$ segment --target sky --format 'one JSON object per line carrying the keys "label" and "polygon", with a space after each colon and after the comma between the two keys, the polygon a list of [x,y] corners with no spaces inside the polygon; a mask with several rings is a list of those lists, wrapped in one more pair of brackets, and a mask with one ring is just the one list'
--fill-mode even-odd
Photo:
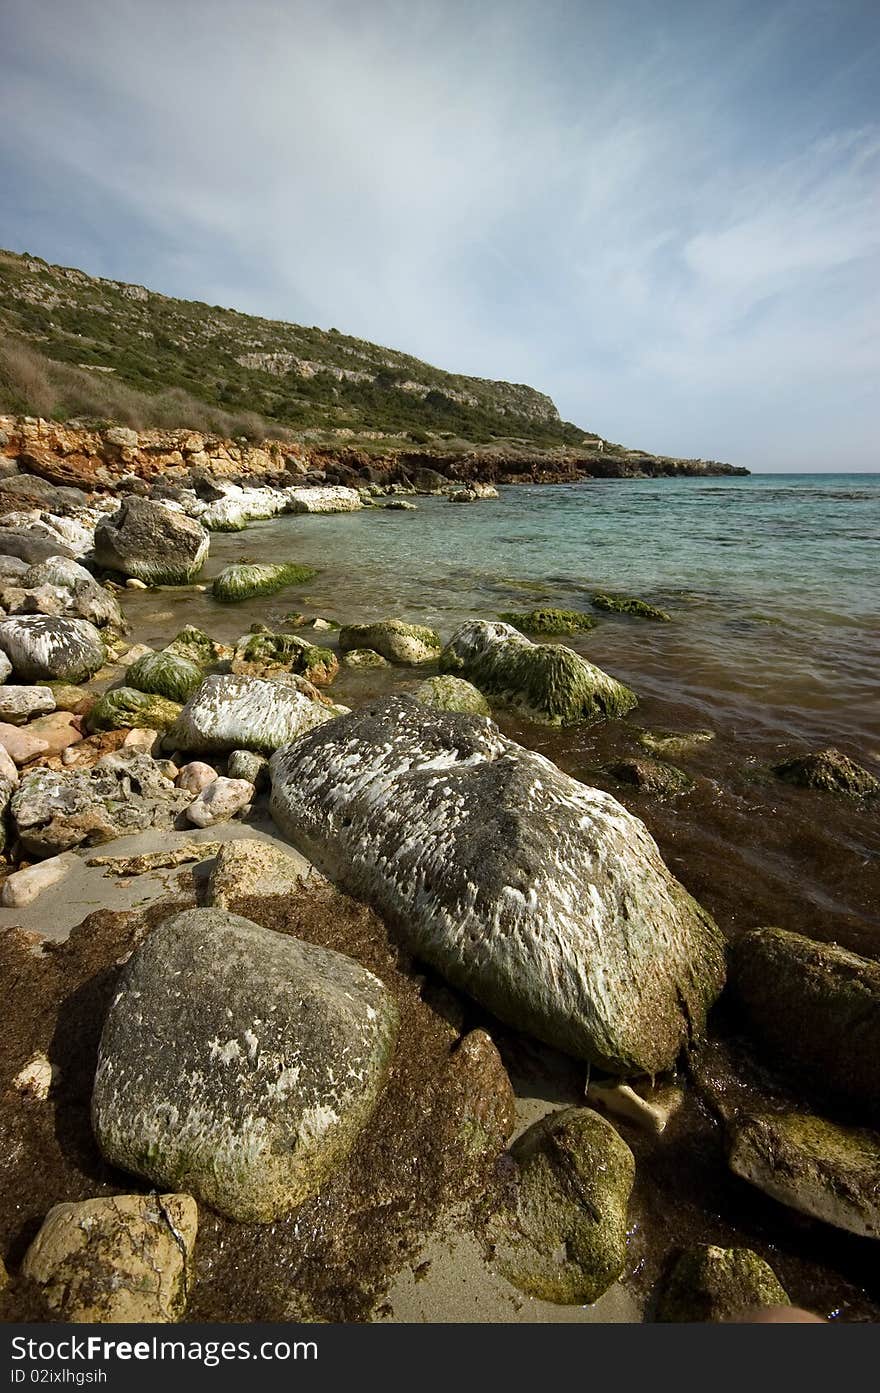
{"label": "sky", "polygon": [[0,4],[0,246],[174,295],[355,334],[411,353],[450,370],[532,384],[553,396],[564,418],[615,441],[668,454],[719,459],[770,471],[880,469],[880,6],[873,0],[350,0],[4,0]]}

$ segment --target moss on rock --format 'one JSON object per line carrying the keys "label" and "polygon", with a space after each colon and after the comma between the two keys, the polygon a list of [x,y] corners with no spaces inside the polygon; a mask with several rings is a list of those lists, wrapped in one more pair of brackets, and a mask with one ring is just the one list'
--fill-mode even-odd
{"label": "moss on rock", "polygon": [[188,660],[198,666],[206,668],[218,662],[223,655],[223,646],[211,639],[209,635],[195,626],[186,625],[162,651],[167,654],[172,654]]}
{"label": "moss on rock", "polygon": [[204,679],[204,670],[191,660],[174,653],[156,652],[142,656],[126,670],[127,685],[145,693],[155,694],[182,705],[187,701]]}
{"label": "moss on rock", "polygon": [[236,646],[231,668],[234,673],[262,677],[271,677],[280,673],[293,673],[304,677],[316,686],[329,685],[338,673],[339,665],[337,657],[331,650],[319,647],[297,636],[282,633],[260,632],[243,636]]}
{"label": "moss on rock", "polygon": [[600,610],[628,615],[663,622],[671,622],[671,616],[665,611],[639,598],[619,594],[597,593],[592,596],[592,604]]}
{"label": "moss on rock", "polygon": [[693,754],[702,745],[710,742],[715,738],[713,731],[701,730],[689,732],[641,731],[638,738],[641,745],[652,753],[665,758],[680,758]]}
{"label": "moss on rock", "polygon": [[786,782],[799,787],[843,794],[855,797],[873,797],[880,794],[880,780],[863,767],[836,749],[829,748],[819,752],[789,759],[773,766],[773,773]]}
{"label": "moss on rock", "polygon": [[360,669],[370,669],[388,666],[388,660],[380,654],[369,648],[356,648],[343,653],[341,661],[345,667]]}
{"label": "moss on rock", "polygon": [[212,588],[213,597],[222,602],[235,602],[258,596],[272,594],[290,585],[305,583],[317,574],[316,569],[309,566],[290,563],[277,564],[235,563],[224,568],[214,580]]}
{"label": "moss on rock", "polygon": [[608,767],[608,772],[619,781],[633,786],[644,792],[669,795],[685,791],[692,787],[692,780],[685,772],[675,767],[655,760],[636,758],[620,761]]}
{"label": "moss on rock", "polygon": [[339,635],[339,644],[341,652],[364,649],[372,649],[391,662],[403,665],[418,665],[438,658],[442,645],[438,635],[432,630],[422,625],[412,625],[398,619],[389,619],[373,623],[342,626]]}
{"label": "moss on rock", "polygon": [[499,615],[500,620],[513,626],[525,634],[539,636],[556,636],[571,635],[594,628],[597,622],[594,617],[584,612],[560,609],[547,608],[523,612],[505,612]]}
{"label": "moss on rock", "polygon": [[91,708],[86,718],[87,727],[91,732],[129,728],[146,728],[163,732],[173,726],[182,711],[180,705],[161,696],[125,686],[104,693]]}
{"label": "moss on rock", "polygon": [[790,1305],[789,1298],[769,1264],[756,1253],[747,1248],[707,1245],[688,1249],[679,1256],[662,1291],[657,1308],[657,1320],[663,1322],[720,1322],[732,1319],[749,1308]]}
{"label": "moss on rock", "polygon": [[468,714],[489,716],[491,713],[489,703],[480,691],[466,680],[446,674],[428,679],[419,686],[413,694],[423,704],[443,710]]}

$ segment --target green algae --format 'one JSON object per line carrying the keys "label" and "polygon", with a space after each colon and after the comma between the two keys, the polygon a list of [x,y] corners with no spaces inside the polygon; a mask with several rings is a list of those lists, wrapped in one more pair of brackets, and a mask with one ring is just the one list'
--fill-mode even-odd
{"label": "green algae", "polygon": [[477,715],[487,716],[491,714],[489,703],[477,688],[465,680],[447,674],[430,678],[420,685],[413,694],[423,704],[442,710]]}
{"label": "green algae", "polygon": [[224,602],[235,602],[263,595],[272,594],[290,585],[305,583],[317,574],[316,568],[292,563],[277,564],[235,563],[224,568],[214,580],[212,590],[215,599]]}
{"label": "green algae", "polygon": [[790,1299],[769,1264],[751,1249],[738,1247],[729,1248],[707,1245],[688,1249],[680,1255],[668,1277],[658,1303],[657,1320],[661,1322],[720,1322],[734,1319],[750,1308],[789,1305]]}
{"label": "green algae", "polygon": [[204,672],[201,666],[181,655],[165,651],[146,654],[129,667],[126,674],[127,685],[145,693],[159,695],[182,705],[187,701],[204,679]]}
{"label": "green algae", "polygon": [[661,622],[671,622],[671,616],[665,611],[639,598],[617,594],[597,593],[592,596],[592,604],[600,610],[628,615]]}
{"label": "green algae", "polygon": [[501,613],[498,619],[512,625],[525,634],[539,636],[558,636],[571,635],[589,630],[595,627],[597,622],[594,617],[586,613],[570,610],[545,608],[522,612],[513,611]]}
{"label": "green algae", "polygon": [[145,728],[164,732],[172,727],[180,715],[181,706],[158,695],[140,691],[130,687],[121,687],[104,693],[91,708],[86,718],[87,728],[93,732],[129,728]]}

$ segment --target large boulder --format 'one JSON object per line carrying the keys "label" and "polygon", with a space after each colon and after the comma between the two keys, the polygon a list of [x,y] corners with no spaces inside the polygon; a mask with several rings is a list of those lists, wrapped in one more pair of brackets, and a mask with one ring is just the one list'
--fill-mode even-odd
{"label": "large boulder", "polygon": [[286,683],[230,674],[209,676],[184,707],[168,738],[179,748],[195,754],[247,749],[269,754],[320,724],[334,719],[334,711]]}
{"label": "large boulder", "polygon": [[728,1161],[734,1173],[790,1208],[862,1237],[880,1238],[880,1135],[867,1130],[841,1126],[811,1114],[791,1111],[743,1114],[735,1118],[730,1126]]}
{"label": "large boulder", "polygon": [[510,624],[472,619],[459,628],[440,656],[441,671],[462,675],[486,692],[533,720],[551,725],[569,725],[588,720],[626,715],[638,702],[630,689],[564,645],[533,643]]}
{"label": "large boulder", "polygon": [[47,680],[61,680],[72,683],[82,682],[94,674],[105,663],[106,651],[98,630],[86,620],[38,615],[23,615],[0,620],[0,648],[7,656],[17,677],[24,682],[39,682]]}
{"label": "large boulder", "polygon": [[92,768],[55,770],[42,767],[25,773],[11,801],[12,822],[26,856],[43,859],[82,844],[91,845],[154,827],[171,828],[192,797],[165,778],[157,762],[142,752],[126,750],[102,756]]}
{"label": "large boulder", "polygon": [[223,1214],[239,1220],[267,1223],[290,1212],[313,1194],[348,1153],[373,1112],[385,1080],[397,1033],[397,1011],[383,983],[349,957],[264,928],[219,909],[189,910],[162,923],[128,961],[104,1025],[93,1095],[93,1126],[102,1152],[111,1163],[165,1188],[182,1186]]}
{"label": "large boulder", "polygon": [[98,565],[152,585],[186,584],[194,579],[208,555],[210,536],[198,522],[157,502],[130,496],[114,516],[99,523],[95,532],[94,554]]}
{"label": "large boulder", "polygon": [[57,1205],[50,1211],[22,1263],[22,1275],[40,1288],[50,1314],[71,1323],[161,1323],[178,1321],[185,1313],[198,1221],[196,1202],[187,1194],[113,1196]]}
{"label": "large boulder", "polygon": [[75,561],[63,556],[54,556],[30,567],[19,582],[25,590],[36,590],[47,585],[61,590],[64,600],[63,615],[87,620],[98,628],[111,627],[123,633],[126,626],[122,611],[116,598],[97,581],[85,567]]}
{"label": "large boulder", "polygon": [[381,700],[306,735],[272,759],[272,813],[289,840],[325,873],[393,923],[416,954],[507,1023],[617,1074],[657,1073],[671,1066],[683,1045],[699,1034],[724,978],[724,946],[716,925],[669,872],[645,826],[608,794],[575,781],[541,756],[507,739],[485,718],[437,712],[407,696]]}
{"label": "large boulder", "polygon": [[759,928],[741,937],[731,953],[731,986],[743,1009],[749,1027],[778,1064],[797,1070],[815,1091],[859,1105],[880,1120],[880,964],[832,944],[817,942],[795,933],[776,928]]}
{"label": "large boulder", "polygon": [[594,1303],[621,1274],[626,1260],[627,1210],[635,1173],[634,1155],[611,1124],[588,1108],[571,1108],[549,1114],[518,1139],[511,1152],[518,1169],[515,1205],[494,1217],[492,1233],[497,1266],[507,1279],[530,1296],[561,1304]]}
{"label": "large boulder", "polygon": [[424,626],[408,624],[398,619],[390,619],[367,624],[346,625],[339,631],[339,646],[342,653],[369,648],[391,662],[403,665],[418,665],[438,659],[442,645],[435,632]]}

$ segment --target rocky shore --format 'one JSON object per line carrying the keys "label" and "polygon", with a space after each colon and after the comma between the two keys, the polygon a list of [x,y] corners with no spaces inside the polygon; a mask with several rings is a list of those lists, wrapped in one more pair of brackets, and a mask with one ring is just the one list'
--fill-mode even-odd
{"label": "rocky shore", "polygon": [[[444,1234],[467,1267],[479,1319],[728,1319],[757,1306],[796,1304],[857,1320],[877,1317],[876,1241],[880,1234],[880,967],[874,959],[758,923],[732,945],[668,866],[644,822],[610,793],[577,780],[493,720],[509,712],[538,732],[623,720],[640,695],[559,640],[595,624],[595,614],[543,609],[465,623],[444,636],[403,616],[352,625],[294,612],[284,626],[257,625],[229,644],[190,624],[159,649],[142,644],[126,618],[126,590],[198,586],[213,536],[273,515],[390,507],[419,490],[491,507],[494,477],[396,460],[383,478],[273,441],[258,447],[179,432],[148,436],[0,419],[0,789],[3,823],[0,954],[10,1002],[3,1040],[0,1130],[9,1162],[0,1186],[4,1317],[70,1320],[351,1320],[420,1318],[405,1276],[439,1293],[444,1269],[435,1244]],[[875,775],[834,750],[818,750],[765,771],[783,786],[868,807],[880,792]],[[673,799],[691,780],[675,763],[705,736],[645,732],[644,754],[617,766],[619,783]],[[227,565],[211,583],[224,607],[300,585],[315,573],[292,557]],[[333,698],[341,673],[385,667],[399,689],[349,708]],[[634,596],[596,594],[594,610],[650,626],[671,617]],[[84,895],[95,910],[73,925],[60,908]]]}

